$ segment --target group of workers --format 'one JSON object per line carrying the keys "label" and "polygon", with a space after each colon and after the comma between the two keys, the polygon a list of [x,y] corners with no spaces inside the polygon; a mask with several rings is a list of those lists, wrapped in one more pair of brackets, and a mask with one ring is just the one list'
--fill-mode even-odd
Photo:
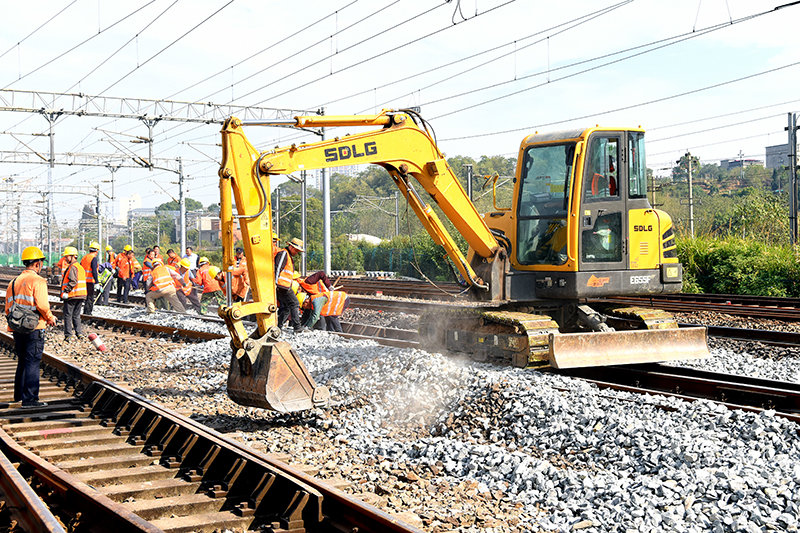
{"label": "group of workers", "polygon": [[297,238],[290,240],[284,248],[278,248],[278,235],[273,233],[273,249],[276,295],[279,307],[278,314],[278,324],[280,328],[288,321],[296,334],[312,328],[343,332],[339,318],[349,304],[349,297],[345,292],[337,289],[322,270],[303,278],[294,268],[293,257],[305,251],[303,241]]}
{"label": "group of workers", "polygon": [[[146,249],[142,264],[138,261],[131,246],[127,245],[116,255],[110,245],[105,248],[104,262],[99,259],[101,245],[94,240],[89,246],[89,252],[79,259],[78,249],[71,246],[65,247],[62,257],[56,264],[56,274],[60,269],[65,341],[83,337],[81,313],[91,314],[96,300],[101,298],[104,304],[108,303],[113,278],[117,280],[117,301],[127,303],[131,287],[140,282],[144,284],[148,312],[154,312],[157,302],[181,312],[190,307],[205,315],[209,304],[223,305],[225,273],[210,263],[207,257],[198,257],[190,246],[182,258],[170,248],[165,259],[157,246]],[[14,401],[19,401],[24,408],[44,405],[39,399],[39,368],[44,347],[44,330],[47,325],[56,325],[56,319],[50,308],[46,280],[40,275],[46,255],[37,247],[31,246],[22,251],[23,272],[10,283],[6,291],[5,312],[8,319],[8,330],[13,333],[18,361],[14,384]],[[314,328],[342,332],[339,317],[350,303],[346,293],[334,287],[327,275],[321,271],[303,278],[294,268],[293,257],[305,251],[303,241],[294,237],[284,248],[279,248],[277,235],[273,233],[272,247],[275,270],[275,282],[278,305],[278,326],[282,327],[286,322],[298,333]],[[242,248],[235,248],[235,265],[230,268],[232,301],[248,301],[250,287],[246,259]],[[29,314],[25,327],[12,327],[12,316],[16,316]],[[203,287],[199,299],[194,286]]]}

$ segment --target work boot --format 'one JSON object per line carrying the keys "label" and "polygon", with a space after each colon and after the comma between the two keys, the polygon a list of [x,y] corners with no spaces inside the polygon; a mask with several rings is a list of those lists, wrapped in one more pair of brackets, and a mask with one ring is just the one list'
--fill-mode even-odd
{"label": "work boot", "polygon": [[304,326],[300,326],[300,327],[294,329],[294,333],[297,334],[303,333],[309,331],[309,329],[308,328]]}

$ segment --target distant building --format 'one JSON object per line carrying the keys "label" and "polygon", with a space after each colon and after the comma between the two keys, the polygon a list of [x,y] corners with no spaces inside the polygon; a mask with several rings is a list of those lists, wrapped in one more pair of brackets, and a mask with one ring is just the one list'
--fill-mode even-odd
{"label": "distant building", "polygon": [[142,201],[139,194],[134,194],[128,197],[123,197],[119,199],[119,209],[116,214],[116,218],[115,222],[118,224],[127,224],[129,210],[138,209],[142,207]]}
{"label": "distant building", "polygon": [[720,166],[722,170],[730,170],[736,168],[740,168],[744,165],[745,168],[751,166],[763,166],[764,164],[761,160],[755,159],[724,159],[720,161]]}
{"label": "distant building", "polygon": [[367,234],[346,234],[347,239],[352,242],[356,242],[363,241],[375,245],[379,245],[384,240],[379,237]]}
{"label": "distant building", "polygon": [[789,148],[789,144],[784,144],[780,145],[768,146],[765,148],[766,154],[766,168],[771,169],[781,169],[788,166]]}

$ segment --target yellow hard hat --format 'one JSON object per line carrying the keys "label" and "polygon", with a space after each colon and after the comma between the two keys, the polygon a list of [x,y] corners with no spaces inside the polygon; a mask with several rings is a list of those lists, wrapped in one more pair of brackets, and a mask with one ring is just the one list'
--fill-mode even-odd
{"label": "yellow hard hat", "polygon": [[113,251],[113,247],[109,245],[108,244],[105,248],[106,251]]}
{"label": "yellow hard hat", "polygon": [[166,267],[171,270],[175,271],[176,269],[175,265],[171,264],[167,264]]}
{"label": "yellow hard hat", "polygon": [[96,241],[91,241],[89,245],[89,249],[99,250],[101,247],[101,245]]}
{"label": "yellow hard hat", "polygon": [[123,251],[130,251],[132,250],[132,246],[130,245],[125,245],[123,249]]}
{"label": "yellow hard hat", "polygon": [[301,275],[298,271],[294,271],[293,275],[293,279],[298,279],[302,276]]}
{"label": "yellow hard hat", "polygon": [[277,233],[273,231],[272,234],[272,239],[275,240],[279,240],[279,237]]}
{"label": "yellow hard hat", "polygon": [[180,259],[179,266],[189,269],[191,268],[191,264],[189,260],[186,258]]}
{"label": "yellow hard hat", "polygon": [[76,248],[71,246],[68,246],[64,248],[62,256],[66,257],[67,256],[77,256],[78,252]]}
{"label": "yellow hard hat", "polygon": [[42,250],[35,246],[31,246],[24,249],[21,255],[21,261],[27,261],[43,259],[45,258],[45,256],[42,251]]}
{"label": "yellow hard hat", "polygon": [[217,276],[220,272],[220,268],[216,266],[210,266],[208,270],[209,275],[213,278]]}
{"label": "yellow hard hat", "polygon": [[158,266],[162,266],[163,264],[159,259],[155,259],[152,263],[153,268],[155,268]]}
{"label": "yellow hard hat", "polygon": [[201,256],[198,261],[198,265],[209,263],[209,259],[205,256]]}

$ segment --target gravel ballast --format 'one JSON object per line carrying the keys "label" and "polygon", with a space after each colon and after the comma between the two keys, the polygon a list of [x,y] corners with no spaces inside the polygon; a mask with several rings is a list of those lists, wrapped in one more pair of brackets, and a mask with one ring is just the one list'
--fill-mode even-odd
{"label": "gravel ballast", "polygon": [[[717,404],[603,390],[585,382],[564,377],[461,360],[419,350],[384,347],[368,341],[351,341],[319,331],[286,336],[317,381],[330,387],[333,398],[331,407],[292,415],[280,415],[233,404],[224,393],[230,350],[227,338],[168,350],[150,350],[147,356],[126,358],[127,382],[139,392],[179,410],[262,451],[289,456],[293,463],[312,467],[320,477],[347,481],[348,491],[427,531],[796,531],[800,491],[800,443],[796,425],[768,412],[757,414],[729,410]],[[798,358],[789,353],[770,358],[770,346],[755,354],[736,352],[736,343],[712,344],[712,359],[690,365],[798,381]],[[89,350],[83,358],[98,370],[111,365]],[[194,320],[160,313],[143,317],[163,325],[165,320]],[[103,308],[99,312],[121,316],[136,312]],[[192,329],[187,321],[171,326]],[[119,360],[113,372],[120,375]]]}

